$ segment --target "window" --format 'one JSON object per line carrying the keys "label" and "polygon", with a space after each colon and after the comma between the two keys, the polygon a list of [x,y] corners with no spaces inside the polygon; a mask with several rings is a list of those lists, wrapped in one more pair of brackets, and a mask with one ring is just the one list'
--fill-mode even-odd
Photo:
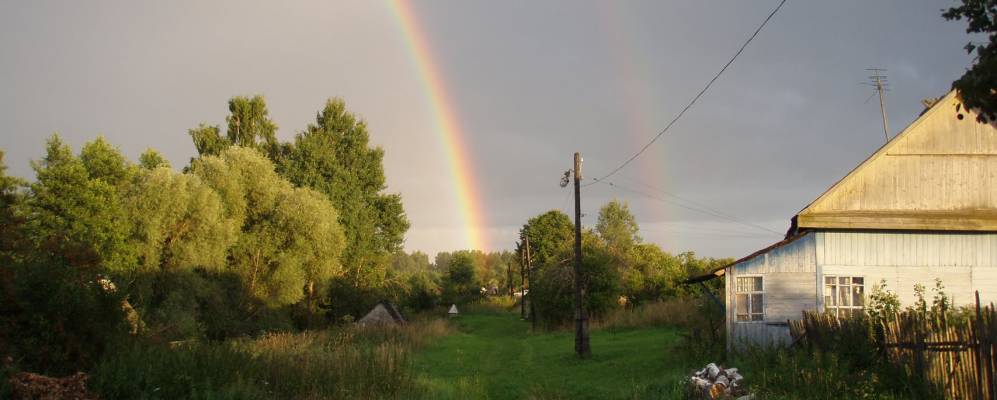
{"label": "window", "polygon": [[764,317],[764,305],[763,298],[764,294],[763,285],[763,278],[759,276],[753,277],[738,277],[736,281],[736,295],[735,299],[736,311],[736,321],[763,321]]}
{"label": "window", "polygon": [[845,318],[862,312],[864,305],[864,277],[836,276],[825,276],[824,301],[825,310],[832,313],[840,318]]}

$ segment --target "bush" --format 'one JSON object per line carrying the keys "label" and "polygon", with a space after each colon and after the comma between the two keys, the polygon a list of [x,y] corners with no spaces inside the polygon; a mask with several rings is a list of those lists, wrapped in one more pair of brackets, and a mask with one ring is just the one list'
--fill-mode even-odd
{"label": "bush", "polygon": [[420,312],[429,310],[437,306],[441,290],[438,284],[428,272],[420,272],[409,275],[408,284],[405,297],[401,304],[404,309],[411,312]]}
{"label": "bush", "polygon": [[460,252],[455,254],[449,263],[448,268],[443,277],[442,299],[444,304],[457,304],[464,305],[478,300],[482,297],[473,258],[468,253]]}
{"label": "bush", "polygon": [[122,307],[124,299],[120,292],[108,285],[109,281],[89,268],[73,267],[59,261],[45,260],[14,266],[2,266],[12,271],[13,301],[0,316],[0,355],[13,358],[15,364],[22,369],[53,374],[64,374],[87,368],[115,343],[128,334]]}
{"label": "bush", "polygon": [[902,381],[898,381],[893,370],[884,366],[874,368],[858,366],[850,360],[834,353],[824,352],[809,352],[804,350],[773,347],[753,347],[749,346],[742,349],[728,364],[737,367],[745,377],[745,383],[756,398],[773,399],[898,399],[910,398],[904,392]]}
{"label": "bush", "polygon": [[360,319],[381,301],[396,301],[391,291],[385,288],[362,285],[357,285],[348,276],[341,276],[332,279],[329,284],[327,298],[328,302],[320,306],[326,310],[326,316],[331,323],[339,323],[346,320],[353,321]]}
{"label": "bush", "polygon": [[[574,274],[571,262],[560,262],[544,266],[533,275],[527,300],[534,302],[537,320],[548,328],[556,328],[568,323],[573,319]],[[585,306],[590,318],[598,318],[618,306],[617,302],[619,295],[619,275],[615,267],[616,260],[613,254],[597,236],[587,233],[583,236],[582,279],[586,288]],[[561,250],[561,260],[573,260],[573,249],[568,242]]]}

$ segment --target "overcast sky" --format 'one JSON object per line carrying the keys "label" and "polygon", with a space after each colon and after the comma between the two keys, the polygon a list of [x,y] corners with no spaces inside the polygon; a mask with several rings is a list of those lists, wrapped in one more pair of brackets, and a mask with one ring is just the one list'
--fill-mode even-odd
{"label": "overcast sky", "polygon": [[[384,148],[389,191],[401,193],[412,225],[404,247],[431,253],[467,246],[443,148],[415,66],[387,2],[119,1],[1,1],[0,6],[0,143],[12,174],[32,177],[29,160],[41,157],[45,138],[57,131],[75,148],[101,134],[134,160],[147,146],[161,151],[180,169],[196,153],[186,130],[201,123],[224,124],[227,99],[235,95],[264,94],[283,141],[305,128],[328,97],[341,97],[368,122],[373,142]],[[628,201],[641,226],[643,238],[673,252],[689,250],[715,257],[740,257],[777,240],[786,229],[791,217],[884,143],[878,102],[865,82],[869,67],[888,68],[890,88],[886,101],[891,134],[896,134],[919,114],[923,98],[943,95],[972,61],[962,48],[968,40],[963,22],[946,22],[939,14],[949,1],[789,1],[705,96],[643,156],[609,181],[583,189],[584,224],[593,226],[599,206],[614,198]],[[722,66],[779,1],[459,1],[416,1],[412,6],[453,99],[483,200],[489,250],[512,248],[518,228],[530,217],[553,208],[571,213],[569,191],[558,187],[559,175],[570,166],[573,151],[582,152],[586,177],[600,176],[623,162],[666,125]]]}

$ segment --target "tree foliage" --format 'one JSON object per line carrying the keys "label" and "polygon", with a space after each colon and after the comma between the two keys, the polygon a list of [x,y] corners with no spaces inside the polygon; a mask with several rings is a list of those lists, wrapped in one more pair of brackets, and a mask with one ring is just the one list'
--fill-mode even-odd
{"label": "tree foliage", "polygon": [[640,243],[642,239],[639,235],[639,227],[627,203],[616,200],[612,200],[600,208],[597,223],[595,229],[601,238],[612,248],[618,251],[627,251],[635,245]]}
{"label": "tree foliage", "polygon": [[966,30],[967,34],[981,34],[986,36],[986,41],[981,43],[970,42],[964,47],[969,54],[976,53],[976,62],[965,74],[954,82],[952,86],[957,89],[963,101],[968,108],[978,108],[981,112],[981,117],[987,118],[991,121],[997,120],[997,0],[962,0],[962,4],[943,11],[943,17],[947,20],[966,20],[968,25]]}
{"label": "tree foliage", "polygon": [[145,169],[154,169],[160,167],[171,168],[169,161],[156,150],[149,148],[139,156],[139,165]]}
{"label": "tree foliage", "polygon": [[87,156],[82,159],[73,155],[71,150],[56,134],[47,141],[45,158],[31,163],[38,180],[33,184],[25,204],[25,214],[30,215],[26,228],[27,234],[37,248],[55,257],[65,259],[67,264],[80,267],[101,268],[108,271],[124,271],[132,262],[132,255],[126,241],[130,227],[118,191],[120,171],[127,168],[121,165],[116,149],[106,147],[99,142],[85,146]]}
{"label": "tree foliage", "polygon": [[[536,318],[550,328],[571,322],[574,314],[573,299],[574,293],[573,242],[563,242],[557,253],[561,259],[569,261],[548,263],[534,275],[529,294],[530,300],[535,302]],[[598,317],[616,305],[619,294],[619,275],[616,269],[617,257],[602,239],[590,231],[585,231],[582,238],[582,256],[581,277],[585,290],[584,306],[591,317]]]}
{"label": "tree foliage", "polygon": [[[331,100],[308,129],[292,143],[279,144],[262,96],[232,98],[224,137],[219,126],[202,125],[190,132],[200,156],[181,172],[173,171],[164,156],[149,148],[133,163],[102,137],[85,144],[77,155],[55,134],[47,141],[44,158],[31,162],[37,179],[30,184],[7,175],[0,151],[0,356],[12,356],[16,365],[39,370],[64,372],[86,367],[123,334],[142,335],[162,341],[202,338],[220,339],[265,331],[317,326],[311,320],[321,299],[334,299],[323,306],[369,309],[367,301],[398,300],[414,311],[438,305],[442,278],[422,252],[396,258],[408,226],[399,195],[384,193],[383,149],[370,146],[365,123],[346,111],[342,100]],[[477,290],[480,263],[472,262],[471,279],[451,281]]]}
{"label": "tree foliage", "polygon": [[259,150],[276,164],[277,173],[296,186],[311,188],[325,195],[337,211],[337,218],[345,237],[345,246],[340,257],[340,262],[354,287],[378,285],[385,281],[393,253],[399,251],[409,225],[399,194],[384,193],[386,181],[383,169],[383,149],[370,146],[366,123],[346,110],[345,102],[340,99],[329,99],[314,121],[290,143],[279,143],[276,138],[276,124],[270,120],[264,99],[260,96],[249,97],[237,97],[230,99],[226,135],[222,136],[220,127],[203,124],[189,132],[201,157],[221,154],[226,148],[235,145]]}
{"label": "tree foliage", "polygon": [[[645,303],[676,297],[704,295],[701,288],[681,284],[689,276],[697,275],[716,267],[731,263],[730,259],[700,258],[690,251],[673,256],[655,244],[642,242],[636,218],[625,203],[614,200],[601,207],[595,230],[584,230],[582,243],[583,277],[586,286],[586,305],[594,317],[619,304],[635,307]],[[539,321],[548,326],[555,326],[569,322],[572,314],[573,276],[573,227],[567,215],[557,211],[550,211],[530,219],[520,232],[529,236],[534,263],[528,301],[532,301]],[[712,296],[722,296],[721,281],[712,281],[704,284]],[[516,243],[520,253],[524,248],[524,241]]]}
{"label": "tree foliage", "polygon": [[383,193],[386,183],[383,167],[383,149],[370,146],[366,123],[347,111],[341,99],[330,99],[316,117],[316,121],[295,137],[294,142],[286,146],[285,157],[279,167],[282,174],[297,185],[312,188],[327,195],[339,212],[339,220],[346,234],[346,247],[341,260],[357,285],[370,285],[382,280],[393,254],[400,249],[409,225],[399,195]]}
{"label": "tree foliage", "polygon": [[228,103],[229,114],[226,118],[227,126],[226,136],[222,137],[219,126],[203,124],[188,131],[200,156],[211,155],[217,155],[231,145],[256,149],[269,155],[273,158],[279,148],[276,136],[277,125],[269,118],[269,114],[264,98],[258,95],[251,97],[237,96],[230,99]]}
{"label": "tree foliage", "polygon": [[[574,225],[570,218],[562,212],[557,210],[552,210],[532,218],[520,229],[520,236],[529,238],[530,256],[535,268],[542,268],[552,263],[558,262],[559,251],[566,242],[574,239]],[[517,245],[517,255],[522,256],[526,244],[521,240]]]}
{"label": "tree foliage", "polygon": [[476,299],[481,296],[480,290],[474,264],[474,260],[471,255],[466,252],[459,252],[454,255],[450,261],[443,280],[443,297],[444,303],[466,304]]}
{"label": "tree foliage", "polygon": [[229,270],[242,276],[247,293],[270,306],[292,305],[304,297],[303,288],[329,277],[340,270],[339,255],[343,247],[342,233],[336,219],[336,211],[324,197],[306,188],[296,188],[275,173],[272,163],[256,150],[240,147],[231,147],[217,156],[207,156],[193,162],[192,171],[220,194],[228,218],[232,219],[234,225],[242,227],[237,239],[231,249]]}
{"label": "tree foliage", "polygon": [[132,238],[137,247],[137,268],[145,272],[191,270],[201,268],[211,271],[220,271],[225,268],[229,248],[236,239],[236,224],[226,216],[221,197],[198,176],[190,174],[177,174],[165,167],[157,167],[139,172],[126,196],[126,201],[129,217],[134,223]]}

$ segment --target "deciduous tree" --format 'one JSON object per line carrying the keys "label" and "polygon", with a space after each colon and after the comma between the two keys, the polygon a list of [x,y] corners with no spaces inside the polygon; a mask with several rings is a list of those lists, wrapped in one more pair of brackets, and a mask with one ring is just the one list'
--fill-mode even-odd
{"label": "deciduous tree", "polygon": [[992,121],[997,120],[997,0],[962,0],[962,5],[951,7],[943,11],[943,17],[948,20],[959,20],[966,19],[968,25],[966,31],[970,34],[983,34],[987,39],[980,43],[970,42],[964,47],[969,54],[976,54],[976,61],[970,69],[952,85],[960,94],[965,105],[970,108],[978,108],[985,117]]}
{"label": "deciduous tree", "polygon": [[319,280],[327,278],[339,270],[339,257],[343,247],[342,233],[336,219],[336,211],[324,197],[306,188],[295,188],[275,172],[273,164],[256,150],[235,146],[225,150],[218,156],[207,156],[195,161],[192,167],[192,171],[220,194],[228,217],[237,226],[242,227],[230,253],[229,269],[242,277],[247,293],[271,307],[293,304],[308,296],[309,301],[314,300],[314,287]]}
{"label": "deciduous tree", "polygon": [[626,252],[635,245],[640,243],[642,239],[639,235],[639,227],[634,216],[631,212],[628,203],[616,200],[612,200],[600,209],[595,230],[610,247],[619,252]]}

